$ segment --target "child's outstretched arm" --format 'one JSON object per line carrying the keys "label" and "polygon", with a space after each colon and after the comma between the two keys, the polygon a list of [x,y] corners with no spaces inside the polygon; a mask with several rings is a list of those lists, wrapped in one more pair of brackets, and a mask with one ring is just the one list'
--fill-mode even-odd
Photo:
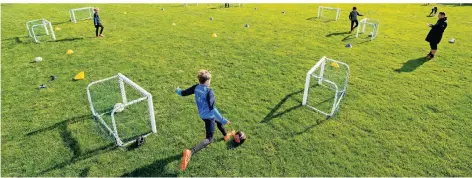
{"label": "child's outstretched arm", "polygon": [[194,94],[195,89],[198,84],[196,84],[191,87],[187,89],[183,90],[182,90],[179,88],[176,89],[176,93],[181,96],[186,96]]}
{"label": "child's outstretched arm", "polygon": [[207,100],[208,98],[208,105],[210,110],[219,122],[223,124],[224,125],[228,123],[229,124],[231,123],[221,115],[218,110],[214,105],[215,101],[214,93],[213,90],[209,89],[211,90],[208,93]]}

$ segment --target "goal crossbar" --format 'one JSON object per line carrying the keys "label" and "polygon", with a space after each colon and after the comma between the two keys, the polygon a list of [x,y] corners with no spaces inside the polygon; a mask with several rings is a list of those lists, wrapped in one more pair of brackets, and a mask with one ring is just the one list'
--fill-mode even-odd
{"label": "goal crossbar", "polygon": [[318,14],[317,18],[321,18],[321,17],[323,14],[323,9],[330,10],[335,10],[336,12],[336,18],[335,16],[336,21],[338,20],[340,16],[340,12],[341,10],[340,8],[336,8],[330,7],[319,6],[318,10]]}
{"label": "goal crossbar", "polygon": [[[155,121],[154,111],[152,99],[152,95],[141,87],[128,78],[119,72],[117,75],[100,80],[92,82],[87,86],[87,95],[91,111],[94,117],[98,119],[100,122],[109,132],[115,139],[117,146],[125,146],[135,142],[135,140],[127,141],[129,142],[124,143],[119,136],[117,127],[115,119],[115,114],[119,108],[114,108],[110,111],[107,111],[103,113],[98,113],[95,109],[93,104],[92,97],[90,90],[91,86],[111,80],[118,79],[120,87],[120,91],[122,98],[123,105],[123,109],[129,106],[140,102],[147,101],[148,108],[149,114],[149,118],[151,125],[151,131],[142,136],[146,137],[153,133],[157,133]],[[126,94],[124,86],[125,83],[132,87],[141,93],[142,97],[131,101],[127,101]],[[103,115],[111,113],[112,128],[107,125],[103,118]]]}
{"label": "goal crossbar", "polygon": [[[77,23],[77,20],[84,20],[93,18],[93,9],[95,8],[91,7],[84,7],[82,8],[71,9],[69,10],[70,18],[71,22],[76,23]],[[80,11],[81,10],[87,10],[88,12],[88,16],[84,18],[78,19],[76,18],[75,13],[76,11]]]}
{"label": "goal crossbar", "polygon": [[[332,117],[338,109],[341,101],[345,94],[347,89],[348,77],[350,72],[349,67],[346,63],[332,59],[331,59],[324,56],[307,72],[306,77],[305,86],[303,98],[302,105],[306,106],[328,117]],[[317,79],[318,85],[323,86],[330,89],[335,91],[334,101],[332,105],[331,110],[327,112],[317,108],[308,104],[308,96],[310,88],[310,82],[312,77]],[[345,72],[346,76],[341,88],[334,82],[326,78],[325,78],[324,74],[325,70],[325,66],[327,62],[334,62],[345,67],[346,71]],[[315,73],[316,69],[320,69],[320,73]],[[325,85],[324,83],[331,85],[332,86]]]}

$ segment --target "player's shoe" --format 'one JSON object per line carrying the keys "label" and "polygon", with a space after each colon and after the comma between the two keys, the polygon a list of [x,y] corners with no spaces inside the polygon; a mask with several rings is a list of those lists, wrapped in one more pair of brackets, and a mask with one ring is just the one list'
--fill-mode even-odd
{"label": "player's shoe", "polygon": [[234,130],[230,132],[226,134],[227,135],[223,137],[225,138],[223,138],[225,142],[229,140],[231,137],[232,136],[236,135],[235,134],[235,131]]}
{"label": "player's shoe", "polygon": [[192,151],[187,149],[186,148],[183,152],[183,154],[181,162],[181,169],[183,172],[186,168],[189,162],[192,155]]}

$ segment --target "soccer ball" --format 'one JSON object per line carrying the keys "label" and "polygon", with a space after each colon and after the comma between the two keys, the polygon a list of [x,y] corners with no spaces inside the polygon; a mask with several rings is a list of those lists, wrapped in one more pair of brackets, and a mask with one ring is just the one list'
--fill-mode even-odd
{"label": "soccer ball", "polygon": [[236,144],[241,144],[246,140],[246,136],[244,132],[240,131],[238,131],[234,136],[234,142],[238,143]]}
{"label": "soccer ball", "polygon": [[449,43],[455,43],[455,39],[453,38],[452,37],[449,41]]}
{"label": "soccer ball", "polygon": [[36,62],[41,62],[43,60],[42,57],[35,57],[34,60]]}
{"label": "soccer ball", "polygon": [[119,112],[118,113],[123,111],[124,109],[124,105],[121,103],[117,103],[114,105],[114,109],[116,109],[115,112]]}

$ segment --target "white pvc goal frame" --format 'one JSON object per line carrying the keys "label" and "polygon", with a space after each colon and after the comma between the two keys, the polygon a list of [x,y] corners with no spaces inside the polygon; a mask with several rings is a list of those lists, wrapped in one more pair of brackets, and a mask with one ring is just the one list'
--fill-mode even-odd
{"label": "white pvc goal frame", "polygon": [[[349,72],[350,74],[349,66],[345,63],[336,60],[330,59],[324,56],[307,72],[306,77],[305,86],[303,98],[302,105],[306,106],[328,117],[333,117],[336,112],[339,108],[341,100],[342,100],[346,93],[348,82]],[[318,79],[317,80],[318,85],[328,88],[335,91],[334,101],[330,111],[324,111],[308,104],[308,97],[310,86],[310,82],[312,78]],[[345,67],[346,71],[345,72],[345,78],[344,83],[340,84],[342,88],[339,87],[338,84],[324,77],[325,71],[325,67],[327,62],[334,62]],[[315,73],[316,69],[320,69],[319,73]],[[324,85],[328,83],[330,85]]]}
{"label": "white pvc goal frame", "polygon": [[[377,37],[379,28],[379,24],[380,24],[379,20],[365,18],[360,21],[359,22],[359,28],[357,30],[356,34],[356,38],[358,38],[360,30],[362,32],[360,33],[365,33],[365,29],[367,25],[371,26],[372,28],[371,34],[370,36],[371,40],[375,39]],[[362,27],[362,31],[361,29]]]}
{"label": "white pvc goal frame", "polygon": [[[122,100],[123,108],[125,109],[129,106],[147,100],[149,116],[152,131],[142,136],[146,137],[153,133],[157,133],[155,121],[154,110],[153,106],[152,95],[138,85],[122,74],[118,73],[117,75],[97,81],[90,83],[87,87],[87,93],[88,99],[93,116],[98,119],[103,126],[105,126],[109,132],[115,139],[115,143],[119,146],[125,146],[135,142],[137,140],[132,140],[125,143],[124,144],[119,136],[116,124],[114,114],[121,108],[113,108],[111,111],[111,115],[112,128],[109,127],[103,119],[102,116],[110,113],[109,111],[102,113],[97,112],[94,107],[90,91],[90,87],[95,84],[102,83],[109,80],[118,79],[119,81],[120,91]],[[129,101],[127,99],[125,89],[125,83],[129,85],[141,93],[142,97],[135,100]]]}
{"label": "white pvc goal frame", "polygon": [[44,19],[40,19],[38,20],[33,20],[26,22],[26,26],[28,33],[29,37],[33,38],[36,43],[38,43],[40,42],[38,38],[39,36],[40,35],[36,35],[35,30],[37,28],[44,28],[46,35],[50,36],[53,39],[51,40],[56,40],[55,33],[54,35],[54,30],[52,27],[52,23]]}
{"label": "white pvc goal frame", "polygon": [[329,10],[335,10],[337,12],[336,15],[335,20],[337,21],[339,19],[341,10],[340,8],[335,8],[329,7],[319,6],[318,10],[318,14],[317,18],[321,18],[322,14],[323,16],[323,11],[324,9]]}
{"label": "white pvc goal frame", "polygon": [[[78,20],[84,20],[93,18],[93,13],[94,15],[93,9],[95,8],[91,7],[84,7],[82,8],[70,9],[69,11],[70,17],[70,21],[74,23],[77,23]],[[77,19],[75,15],[75,12],[78,11],[83,11],[81,10],[85,10],[89,12],[89,16],[85,18]]]}

